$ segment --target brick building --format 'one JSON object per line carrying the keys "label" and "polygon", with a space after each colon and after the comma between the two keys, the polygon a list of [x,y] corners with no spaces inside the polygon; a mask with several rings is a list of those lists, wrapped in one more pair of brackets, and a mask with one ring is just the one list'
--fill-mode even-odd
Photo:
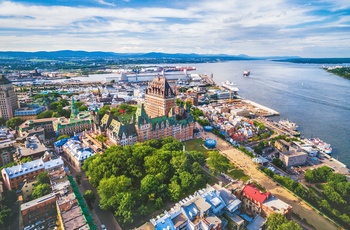
{"label": "brick building", "polygon": [[44,219],[51,218],[49,217],[54,217],[57,215],[56,206],[56,197],[55,193],[51,193],[49,194],[21,205],[21,210],[20,210],[23,222],[23,226],[34,224],[38,221]]}
{"label": "brick building", "polygon": [[151,82],[146,90],[145,99],[145,107],[147,115],[151,118],[163,116],[167,116],[171,109],[175,107],[176,106],[176,102],[175,95],[172,89],[167,81],[165,77],[163,77],[157,76],[159,77],[155,77],[153,81]]}
{"label": "brick building", "polygon": [[38,174],[44,171],[49,171],[54,169],[63,167],[64,164],[62,159],[60,158],[44,162],[42,158],[40,158],[40,159],[25,163],[14,166],[7,168],[2,169],[2,171],[1,171],[4,184],[9,190],[17,190],[21,188],[25,182],[25,180],[31,179],[35,178]]}

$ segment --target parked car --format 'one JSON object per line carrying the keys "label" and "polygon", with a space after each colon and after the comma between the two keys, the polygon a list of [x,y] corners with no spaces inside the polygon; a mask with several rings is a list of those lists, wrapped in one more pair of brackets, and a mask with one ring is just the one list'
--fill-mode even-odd
{"label": "parked car", "polygon": [[101,229],[103,230],[107,230],[106,226],[103,224],[101,224]]}

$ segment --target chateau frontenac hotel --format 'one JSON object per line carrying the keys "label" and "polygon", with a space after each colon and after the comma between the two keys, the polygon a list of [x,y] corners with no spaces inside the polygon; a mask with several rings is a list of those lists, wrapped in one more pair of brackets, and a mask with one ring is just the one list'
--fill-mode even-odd
{"label": "chateau frontenac hotel", "polygon": [[194,120],[190,113],[190,108],[185,105],[183,106],[176,106],[176,99],[173,91],[165,77],[155,77],[146,90],[145,103],[138,106],[137,110],[133,117],[129,123],[123,123],[119,121],[117,117],[110,113],[105,114],[99,123],[98,119],[95,115],[95,131],[99,133],[105,133],[111,142],[122,146],[127,145],[131,145],[137,142],[141,142],[153,139],[160,139],[164,137],[172,136],[176,139],[182,141],[188,140],[193,138]]}

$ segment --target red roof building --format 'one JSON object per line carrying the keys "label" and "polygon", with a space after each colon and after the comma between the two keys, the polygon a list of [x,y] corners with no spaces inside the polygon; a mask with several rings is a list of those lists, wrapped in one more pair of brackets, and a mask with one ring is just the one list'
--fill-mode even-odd
{"label": "red roof building", "polygon": [[252,184],[246,184],[242,190],[241,199],[243,204],[242,206],[245,211],[249,214],[256,216],[257,215],[261,215],[266,217],[274,213],[279,213],[283,215],[287,215],[291,212],[292,208],[291,206],[275,197],[269,192],[263,192],[258,189]]}
{"label": "red roof building", "polygon": [[242,191],[242,196],[246,197],[246,198],[251,200],[255,203],[260,205],[261,207],[265,200],[266,200],[270,197],[271,193],[269,192],[264,193],[262,192],[253,185],[249,184],[246,184]]}

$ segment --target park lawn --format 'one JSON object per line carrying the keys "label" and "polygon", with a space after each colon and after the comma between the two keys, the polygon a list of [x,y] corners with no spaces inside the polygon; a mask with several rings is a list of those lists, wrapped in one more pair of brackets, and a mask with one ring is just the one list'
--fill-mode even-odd
{"label": "park lawn", "polygon": [[243,170],[237,169],[232,169],[234,170],[230,170],[230,171],[226,173],[234,179],[242,180],[243,182],[247,182],[250,178],[250,177],[244,174]]}
{"label": "park lawn", "polygon": [[207,157],[209,156],[207,154],[208,150],[203,147],[204,141],[200,138],[196,139],[189,140],[184,142],[186,150],[187,151],[198,151],[202,153]]}

